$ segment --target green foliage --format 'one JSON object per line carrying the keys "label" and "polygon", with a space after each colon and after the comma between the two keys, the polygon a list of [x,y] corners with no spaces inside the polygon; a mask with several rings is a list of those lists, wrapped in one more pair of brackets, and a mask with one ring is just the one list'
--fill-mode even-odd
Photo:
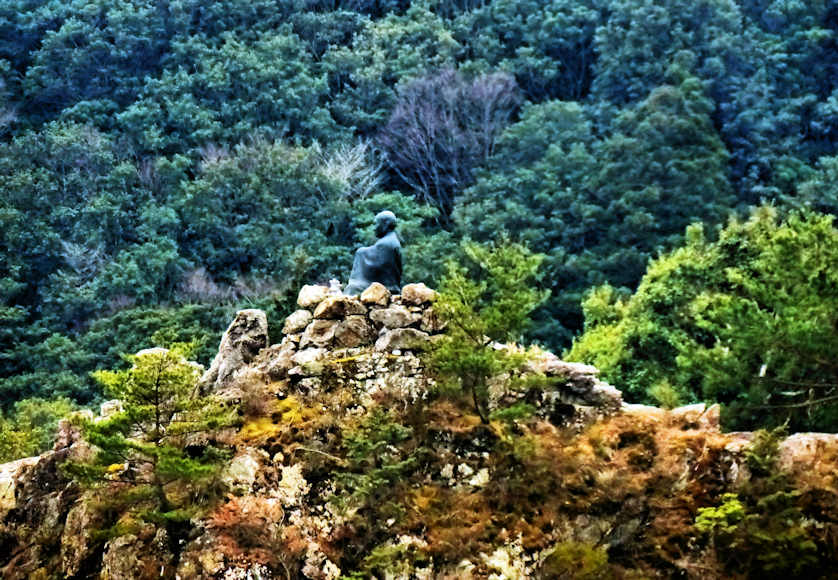
{"label": "green foliage", "polygon": [[567,541],[558,544],[547,556],[541,568],[541,577],[555,579],[594,580],[606,580],[613,577],[608,562],[608,557],[605,548],[594,546],[580,542]]}
{"label": "green foliage", "polygon": [[496,348],[497,343],[509,343],[520,339],[528,324],[530,312],[547,297],[547,293],[529,286],[543,257],[533,254],[523,245],[502,241],[489,247],[467,242],[462,248],[469,264],[463,265],[453,261],[448,262],[448,271],[440,286],[440,295],[433,308],[448,325],[447,332],[432,351],[429,360],[447,388],[464,393],[471,398],[476,412],[485,424],[489,420],[488,399],[489,379],[520,366],[527,355],[512,348]]}
{"label": "green foliage", "polygon": [[824,541],[822,534],[805,515],[798,503],[799,493],[792,487],[788,476],[779,466],[778,444],[786,431],[781,428],[770,432],[763,430],[756,432],[752,443],[745,455],[751,472],[751,481],[744,487],[741,497],[731,493],[723,494],[720,506],[699,509],[695,524],[696,529],[711,540],[724,566],[731,572],[745,571],[748,578],[819,577],[829,563],[818,553]]}
{"label": "green foliage", "polygon": [[550,102],[527,107],[518,123],[509,127],[500,138],[489,168],[465,194],[454,215],[463,233],[481,240],[492,239],[500,230],[545,255],[542,278],[553,294],[536,316],[541,322],[533,328],[533,337],[554,347],[565,346],[582,323],[578,305],[584,291],[607,280],[619,287],[634,288],[653,252],[676,243],[687,225],[698,219],[720,221],[732,199],[727,181],[726,152],[712,126],[710,101],[702,94],[697,79],[687,76],[676,85],[658,88],[642,102],[621,112],[613,122],[613,134],[605,140],[596,140],[590,113],[576,103]]}
{"label": "green foliage", "polygon": [[837,376],[829,354],[838,348],[836,329],[838,234],[830,217],[808,212],[793,212],[781,221],[773,208],[765,207],[757,210],[747,222],[731,221],[715,242],[705,240],[699,227],[689,229],[687,245],[652,262],[635,295],[624,299],[605,286],[592,293],[585,302],[586,330],[569,352],[570,358],[595,364],[607,379],[620,386],[629,397],[645,401],[647,388],[669,381],[673,389],[687,400],[706,399],[727,403],[727,424],[742,427],[788,422],[792,429],[835,430]]}
{"label": "green foliage", "polygon": [[214,498],[218,490],[216,478],[226,458],[223,450],[203,442],[198,449],[187,448],[190,440],[196,441],[218,429],[231,425],[234,419],[232,411],[211,397],[199,397],[195,390],[201,369],[183,358],[189,353],[189,345],[179,344],[169,350],[160,348],[141,352],[127,357],[132,366],[125,371],[97,371],[94,376],[103,386],[106,394],[121,401],[124,409],[105,420],[82,422],[83,437],[97,450],[90,460],[70,464],[66,469],[84,485],[99,490],[112,502],[121,503],[121,509],[132,512],[135,516],[165,526],[174,532],[177,522],[185,520],[204,503]]}
{"label": "green foliage", "polygon": [[[436,282],[460,239],[493,240],[501,233],[545,256],[538,282],[553,293],[535,312],[527,337],[554,348],[566,347],[584,325],[580,302],[590,289],[608,283],[620,297],[635,290],[649,259],[680,244],[685,226],[697,220],[715,226],[729,213],[765,201],[834,214],[838,125],[838,29],[832,2],[734,0],[191,0],[157,3],[141,0],[6,1],[0,7],[0,405],[7,408],[22,397],[62,395],[84,403],[101,396],[87,372],[116,365],[115,351],[140,349],[160,327],[177,340],[203,339],[202,361],[209,357],[224,309],[258,304],[285,313],[300,284],[347,278],[353,248],[365,242],[368,215],[385,206],[402,218],[406,281]],[[698,375],[708,365],[700,348],[690,378],[651,375],[629,388],[642,398],[650,388],[665,405],[702,397],[737,398],[718,376],[738,372],[725,362],[705,381]],[[665,360],[677,339],[650,339],[631,346]],[[103,332],[109,323],[127,324],[109,346]],[[773,404],[788,404],[776,392],[803,392],[767,384]],[[442,213],[409,199],[417,192],[443,207]],[[421,176],[439,186],[408,185],[404,176]],[[685,342],[676,348],[685,368],[692,356]],[[716,339],[706,327],[696,342],[703,348]],[[817,411],[807,426],[829,422]],[[392,147],[380,147],[389,124]],[[460,83],[428,83],[438,78],[461,79]],[[621,357],[606,345],[601,357]]]}
{"label": "green foliage", "polygon": [[338,183],[323,172],[318,151],[312,148],[291,147],[282,143],[258,141],[248,146],[240,145],[232,151],[220,150],[203,162],[195,180],[184,184],[175,206],[185,227],[180,241],[181,253],[193,264],[203,266],[212,278],[234,283],[238,279],[246,285],[245,275],[283,281],[295,289],[315,276],[321,281],[348,276],[351,235],[349,228],[349,206]]}
{"label": "green foliage", "polygon": [[725,493],[721,498],[722,503],[718,507],[699,508],[695,522],[696,529],[702,533],[709,534],[716,538],[722,538],[729,541],[730,537],[737,531],[740,524],[745,518],[745,508],[735,493]]}
{"label": "green foliage", "polygon": [[36,455],[48,450],[54,442],[58,421],[66,416],[76,409],[76,405],[71,401],[65,398],[56,398],[49,401],[37,398],[18,400],[7,415],[0,414],[0,463],[7,462],[24,457]]}
{"label": "green foliage", "polygon": [[345,432],[343,436],[343,446],[346,452],[346,468],[334,474],[342,487],[332,498],[339,507],[359,509],[365,507],[382,509],[381,500],[391,494],[394,487],[401,482],[408,473],[415,469],[417,462],[416,452],[406,452],[404,443],[412,437],[413,433],[412,429],[395,421],[388,412],[376,407],[357,428]]}

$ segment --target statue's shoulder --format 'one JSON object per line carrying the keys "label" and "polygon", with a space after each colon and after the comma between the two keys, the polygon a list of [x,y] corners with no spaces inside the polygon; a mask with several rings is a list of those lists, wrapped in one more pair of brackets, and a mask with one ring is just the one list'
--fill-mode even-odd
{"label": "statue's shoulder", "polygon": [[396,248],[400,248],[401,244],[400,240],[395,231],[391,231],[381,238],[378,243]]}

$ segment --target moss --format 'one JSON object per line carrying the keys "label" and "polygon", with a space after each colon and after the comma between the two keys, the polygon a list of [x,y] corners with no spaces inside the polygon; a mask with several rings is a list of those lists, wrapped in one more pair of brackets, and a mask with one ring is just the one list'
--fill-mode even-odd
{"label": "moss", "polygon": [[589,580],[609,580],[614,577],[608,562],[608,555],[604,548],[580,542],[569,541],[558,544],[550,553],[543,563],[540,572],[540,577],[545,579]]}

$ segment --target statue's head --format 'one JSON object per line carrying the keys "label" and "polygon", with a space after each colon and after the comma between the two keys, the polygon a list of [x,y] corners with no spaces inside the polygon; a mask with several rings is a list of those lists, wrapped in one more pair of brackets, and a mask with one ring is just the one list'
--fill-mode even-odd
{"label": "statue's head", "polygon": [[375,232],[377,237],[382,237],[396,228],[396,217],[393,212],[386,210],[377,214],[375,218]]}

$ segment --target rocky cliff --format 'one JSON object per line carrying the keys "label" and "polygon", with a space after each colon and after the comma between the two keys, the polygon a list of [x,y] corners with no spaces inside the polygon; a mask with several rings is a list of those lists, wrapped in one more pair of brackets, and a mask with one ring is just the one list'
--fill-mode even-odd
{"label": "rocky cliff", "polygon": [[[434,312],[435,293],[423,285],[408,285],[395,297],[376,284],[357,298],[331,293],[326,287],[304,286],[298,297],[299,309],[285,320],[280,340],[271,345],[263,311],[241,310],[222,338],[219,353],[196,387],[196,396],[216,393],[240,411],[240,425],[214,436],[230,453],[215,499],[193,516],[183,540],[174,542],[152,521],[125,528],[113,525],[119,518],[63,474],[61,462],[90,452],[70,423],[64,422],[53,452],[0,466],[0,569],[4,578],[286,578],[335,579],[341,577],[422,578],[714,578],[779,574],[785,577],[826,575],[835,562],[838,509],[838,441],[834,435],[798,434],[777,442],[764,434],[719,432],[718,407],[692,406],[670,411],[623,404],[619,390],[598,380],[595,368],[562,361],[550,353],[534,350],[518,377],[497,377],[490,390],[491,410],[528,408],[529,413],[501,413],[487,426],[456,393],[441,393],[421,356],[446,329]],[[547,377],[526,390],[513,378]],[[120,412],[116,402],[103,407],[102,414]]]}

